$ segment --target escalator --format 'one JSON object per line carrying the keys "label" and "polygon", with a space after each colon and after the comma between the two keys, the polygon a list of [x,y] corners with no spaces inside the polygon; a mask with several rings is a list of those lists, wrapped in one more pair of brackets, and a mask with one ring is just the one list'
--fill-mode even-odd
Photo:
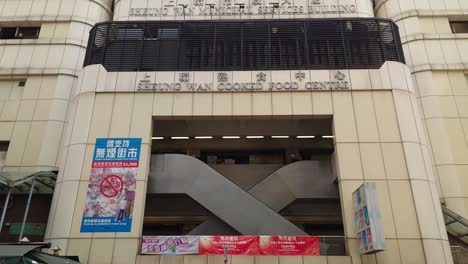
{"label": "escalator", "polygon": [[[285,166],[276,171],[258,183],[247,190],[250,195],[278,213],[297,199],[312,198],[318,199],[323,198],[332,198],[339,199],[338,189],[335,185],[331,170],[331,165],[329,160],[316,161],[309,160],[305,161],[299,161]],[[214,230],[226,231],[225,223],[214,217],[210,217],[208,220],[201,224],[189,233],[191,235],[198,235],[205,234]],[[322,177],[313,177],[318,175]]]}
{"label": "escalator", "polygon": [[148,192],[151,193],[186,194],[212,212],[229,225],[243,235],[259,235],[257,234],[270,235],[276,234],[283,235],[305,235],[307,234],[279,214],[233,183],[201,161],[190,156],[175,154],[167,154],[165,155],[153,155],[151,163],[151,171],[148,184]]}

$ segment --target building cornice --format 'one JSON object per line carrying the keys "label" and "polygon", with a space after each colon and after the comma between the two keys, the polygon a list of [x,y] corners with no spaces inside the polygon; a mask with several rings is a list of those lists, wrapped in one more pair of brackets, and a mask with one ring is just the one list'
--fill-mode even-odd
{"label": "building cornice", "polygon": [[42,23],[69,23],[73,22],[80,23],[87,25],[91,27],[98,23],[103,21],[99,20],[92,20],[86,17],[78,16],[0,16],[0,24],[16,24],[14,23],[29,24],[36,25]]}
{"label": "building cornice", "polygon": [[412,66],[408,65],[412,73],[416,73],[428,71],[463,71],[468,72],[468,63],[462,63],[458,64],[421,64]]}
{"label": "building cornice", "polygon": [[[456,9],[452,10],[425,10],[411,9],[394,16],[386,17],[396,22],[397,22],[404,19],[414,17],[444,17],[451,16],[464,15],[468,15],[468,10],[460,10]],[[376,15],[378,12],[378,8],[374,8]]]}
{"label": "building cornice", "polygon": [[426,40],[467,40],[468,38],[468,33],[464,34],[456,34],[446,33],[438,34],[431,33],[427,34],[413,34],[402,37],[401,38],[402,44],[405,44],[410,43],[415,41]]}

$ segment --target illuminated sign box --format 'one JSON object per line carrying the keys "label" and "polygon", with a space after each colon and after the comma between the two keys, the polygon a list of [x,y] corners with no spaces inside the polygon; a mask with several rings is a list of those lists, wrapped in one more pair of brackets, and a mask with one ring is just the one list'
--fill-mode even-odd
{"label": "illuminated sign box", "polygon": [[385,245],[383,227],[381,219],[381,214],[378,199],[378,195],[376,191],[376,183],[364,183],[352,194],[353,208],[357,236],[359,243],[361,254],[365,254],[372,253],[384,250],[384,243]]}

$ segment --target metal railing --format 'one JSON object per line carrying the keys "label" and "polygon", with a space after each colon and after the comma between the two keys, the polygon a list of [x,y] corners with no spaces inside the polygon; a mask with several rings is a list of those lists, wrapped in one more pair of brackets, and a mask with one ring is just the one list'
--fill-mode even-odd
{"label": "metal railing", "polygon": [[[347,256],[346,249],[346,240],[344,236],[319,236],[320,250],[320,256]],[[143,237],[140,237],[140,246],[141,246],[140,250],[143,250],[144,245],[143,240],[145,236],[141,236]],[[183,237],[185,236],[173,236],[173,238],[178,238]],[[146,239],[147,238],[151,237],[146,235]],[[150,253],[142,253],[145,254],[152,254]],[[190,236],[193,237],[195,236]]]}
{"label": "metal railing", "polygon": [[100,23],[91,29],[84,65],[101,64],[109,71],[240,71],[263,70],[297,70],[354,69],[378,69],[387,61],[405,62],[397,25],[392,20],[371,18],[339,18],[341,19],[253,20],[239,20],[227,21],[221,20],[195,21],[119,21]]}
{"label": "metal railing", "polygon": [[319,237],[320,243],[320,252],[322,256],[346,256],[346,242],[345,237],[341,236],[321,236]]}
{"label": "metal railing", "polygon": [[462,242],[466,244],[468,244],[468,220],[447,208],[446,206],[442,205],[442,209],[444,220],[445,225],[448,233],[455,237]]}
{"label": "metal railing", "polygon": [[468,251],[467,249],[460,246],[451,246],[451,248],[454,264],[467,264],[468,262]]}

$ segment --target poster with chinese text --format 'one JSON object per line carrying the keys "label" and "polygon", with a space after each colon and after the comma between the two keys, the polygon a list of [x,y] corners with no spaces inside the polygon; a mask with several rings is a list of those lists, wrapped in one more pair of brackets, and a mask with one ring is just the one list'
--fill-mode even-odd
{"label": "poster with chinese text", "polygon": [[199,242],[199,238],[196,236],[144,236],[142,239],[142,245],[141,254],[173,255],[198,254]]}
{"label": "poster with chinese text", "polygon": [[201,236],[199,244],[199,255],[223,255],[225,247],[227,250],[227,255],[261,255],[259,243],[259,236]]}
{"label": "poster with chinese text", "polygon": [[86,202],[81,225],[81,232],[130,232],[131,228],[134,203],[136,188],[136,176],[139,164],[141,144],[141,138],[97,138],[94,153],[87,193]]}
{"label": "poster with chinese text", "polygon": [[262,255],[283,256],[320,256],[320,246],[319,237],[313,236],[260,236],[260,247]]}

